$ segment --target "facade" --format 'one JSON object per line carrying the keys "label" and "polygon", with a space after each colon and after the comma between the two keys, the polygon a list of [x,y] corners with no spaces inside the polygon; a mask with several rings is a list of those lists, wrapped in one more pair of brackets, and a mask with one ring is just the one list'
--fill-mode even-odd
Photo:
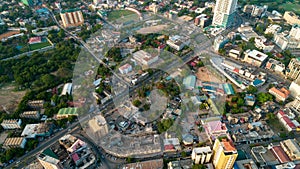
{"label": "facade", "polygon": [[40,162],[45,169],[63,169],[63,166],[61,166],[60,161],[56,154],[49,148],[47,149],[45,149],[42,153],[37,156],[38,161]]}
{"label": "facade", "polygon": [[158,58],[158,54],[151,54],[143,50],[139,50],[141,51],[138,51],[134,53],[133,54],[133,58],[137,61],[143,65],[148,66],[152,64],[157,61],[159,57]]}
{"label": "facade", "polygon": [[285,31],[281,33],[278,33],[274,35],[274,41],[282,50],[289,49],[293,49],[300,48],[300,28],[299,24],[294,24],[296,25],[293,25],[291,30],[289,31],[291,32]]}
{"label": "facade", "polygon": [[35,119],[39,119],[40,118],[40,114],[39,111],[27,111],[23,112],[20,116],[22,118]]}
{"label": "facade", "polygon": [[237,159],[238,154],[236,149],[231,141],[227,139],[216,139],[216,140],[213,147],[213,164],[215,168],[216,169],[232,169],[236,159]]}
{"label": "facade", "polygon": [[280,32],[282,28],[280,25],[274,24],[270,24],[272,25],[269,25],[266,29],[264,33],[267,34],[274,34]]}
{"label": "facade", "polygon": [[2,146],[4,149],[19,148],[24,148],[26,143],[26,139],[23,137],[13,137],[11,138],[6,138]]}
{"label": "facade", "polygon": [[204,147],[199,147],[193,148],[192,153],[192,159],[195,164],[202,164],[209,163],[211,159],[212,155],[212,151],[210,147],[208,146]]}
{"label": "facade", "polygon": [[31,108],[36,109],[42,109],[44,104],[44,100],[35,100],[31,101],[28,101],[27,105]]}
{"label": "facade", "polygon": [[8,130],[6,129],[20,129],[21,127],[21,123],[22,123],[21,119],[6,119],[2,121],[1,125],[4,129]]}
{"label": "facade", "polygon": [[89,128],[90,126],[91,131],[94,135],[95,138],[100,138],[104,136],[108,133],[108,127],[107,123],[105,119],[102,115],[98,115],[96,116],[88,122]]}
{"label": "facade", "polygon": [[77,109],[78,108],[61,108],[56,116],[57,119],[61,119],[70,117],[71,116],[78,116]]}
{"label": "facade", "polygon": [[216,5],[214,9],[213,24],[213,25],[222,26],[226,28],[232,26],[235,19],[235,13],[237,5],[237,0],[217,0],[216,3]]}
{"label": "facade", "polygon": [[243,9],[243,11],[244,13],[249,14],[253,17],[261,17],[263,14],[267,9],[265,7],[253,5],[245,5]]}
{"label": "facade", "polygon": [[289,36],[294,38],[298,40],[300,40],[300,24],[294,24],[291,29],[289,35]]}
{"label": "facade", "polygon": [[216,53],[217,51],[218,53],[219,49],[224,48],[225,45],[229,40],[221,35],[217,37],[216,37],[214,41],[214,42],[213,46]]}
{"label": "facade", "polygon": [[83,24],[84,23],[84,19],[81,11],[79,10],[65,10],[67,11],[62,11],[60,14],[62,21],[64,27],[66,28],[79,26]]}
{"label": "facade", "polygon": [[287,68],[286,74],[288,78],[289,77],[290,79],[294,79],[293,80],[298,78],[300,73],[300,56],[299,58],[295,58],[291,59],[291,60]]}
{"label": "facade", "polygon": [[279,101],[283,101],[283,102],[289,97],[290,91],[287,89],[283,87],[280,89],[275,88],[277,87],[274,87],[270,88],[268,92],[274,96],[275,96],[276,100]]}
{"label": "facade", "polygon": [[[297,81],[297,79],[296,81],[293,81],[290,86],[289,89],[291,93],[291,96],[295,98],[300,95],[300,84],[299,86],[300,82]],[[300,78],[298,78],[299,80],[300,80]]]}
{"label": "facade", "polygon": [[290,11],[286,11],[283,16],[283,17],[287,22],[288,23],[292,25],[295,24],[300,24],[300,17],[295,14],[295,13]]}
{"label": "facade", "polygon": [[182,50],[184,47],[189,45],[190,43],[190,39],[177,35],[173,36],[169,37],[169,38],[166,43],[172,48],[178,51]]}
{"label": "facade", "polygon": [[255,66],[256,66],[260,67],[266,60],[268,57],[269,56],[259,51],[255,50],[248,50],[246,51],[245,52],[245,56],[244,61]]}
{"label": "facade", "polygon": [[287,140],[281,141],[280,144],[283,149],[288,156],[292,161],[299,160],[300,160],[300,148],[298,142],[294,139],[289,139]]}
{"label": "facade", "polygon": [[293,107],[298,111],[300,112],[300,95],[298,96],[297,96],[293,103]]}
{"label": "facade", "polygon": [[132,71],[132,66],[131,65],[127,63],[127,64],[124,65],[119,68],[120,73],[122,74],[126,74]]}
{"label": "facade", "polygon": [[285,65],[281,62],[274,59],[270,58],[266,64],[266,67],[265,68],[273,71],[279,73],[283,73],[283,72],[285,69]]}

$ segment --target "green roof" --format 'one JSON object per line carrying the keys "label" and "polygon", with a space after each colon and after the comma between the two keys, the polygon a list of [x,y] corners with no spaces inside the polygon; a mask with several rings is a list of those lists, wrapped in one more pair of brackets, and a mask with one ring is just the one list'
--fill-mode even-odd
{"label": "green roof", "polygon": [[53,158],[58,159],[58,156],[49,148],[45,149],[42,153],[42,154],[49,156]]}
{"label": "green roof", "polygon": [[234,90],[231,84],[225,83],[227,84],[223,84],[223,87],[226,94],[231,95],[235,94]]}
{"label": "green roof", "polygon": [[60,115],[78,115],[77,110],[77,108],[61,108],[58,113]]}
{"label": "green roof", "polygon": [[185,79],[184,77],[183,83],[186,88],[190,89],[195,87],[196,81],[196,76],[192,75],[187,76]]}

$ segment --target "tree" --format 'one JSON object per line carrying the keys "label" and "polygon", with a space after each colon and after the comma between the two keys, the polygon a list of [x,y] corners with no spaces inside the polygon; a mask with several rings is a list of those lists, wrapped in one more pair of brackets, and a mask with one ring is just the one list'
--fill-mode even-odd
{"label": "tree", "polygon": [[140,100],[137,99],[133,101],[133,105],[136,107],[138,107],[142,104]]}
{"label": "tree", "polygon": [[259,93],[257,96],[257,98],[258,102],[262,104],[263,103],[267,102],[268,101],[273,101],[273,96],[271,94],[267,93]]}
{"label": "tree", "polygon": [[273,113],[268,113],[266,116],[268,120],[274,120],[275,118],[275,114]]}
{"label": "tree", "polygon": [[252,85],[249,85],[247,89],[247,93],[252,94],[254,94],[258,91],[256,87]]}
{"label": "tree", "polygon": [[194,164],[192,167],[192,169],[206,169],[205,165],[201,164]]}
{"label": "tree", "polygon": [[244,99],[242,98],[238,98],[237,103],[238,106],[240,107],[244,105]]}
{"label": "tree", "polygon": [[199,107],[200,110],[206,109],[206,104],[205,103],[201,103]]}
{"label": "tree", "polygon": [[181,152],[181,157],[187,157],[187,153],[184,151]]}

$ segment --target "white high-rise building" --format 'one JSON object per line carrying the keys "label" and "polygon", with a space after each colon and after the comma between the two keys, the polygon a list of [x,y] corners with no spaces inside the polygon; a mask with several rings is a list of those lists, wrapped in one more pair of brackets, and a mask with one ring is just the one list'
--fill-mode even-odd
{"label": "white high-rise building", "polygon": [[197,147],[193,149],[192,154],[192,160],[193,160],[195,164],[202,164],[209,163],[211,159],[212,155],[212,151],[210,147],[208,146],[206,147]]}
{"label": "white high-rise building", "polygon": [[217,25],[226,27],[226,28],[231,26],[234,22],[235,19],[234,18],[235,10],[236,12],[237,2],[239,0],[217,0],[214,12],[213,21],[213,25]]}

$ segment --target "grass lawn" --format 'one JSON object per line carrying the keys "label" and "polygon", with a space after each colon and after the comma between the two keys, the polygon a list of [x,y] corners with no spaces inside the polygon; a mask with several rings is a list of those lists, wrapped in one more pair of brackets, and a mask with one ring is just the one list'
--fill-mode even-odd
{"label": "grass lawn", "polygon": [[109,12],[109,13],[107,17],[109,21],[111,21],[121,18],[123,16],[131,15],[135,14],[134,12],[127,10],[116,10]]}
{"label": "grass lawn", "polygon": [[273,119],[267,120],[268,125],[273,129],[274,133],[288,133],[288,132],[281,123],[277,117],[276,117]]}
{"label": "grass lawn", "polygon": [[47,41],[45,42],[39,43],[30,45],[30,49],[31,51],[34,50],[43,48],[52,45]]}

